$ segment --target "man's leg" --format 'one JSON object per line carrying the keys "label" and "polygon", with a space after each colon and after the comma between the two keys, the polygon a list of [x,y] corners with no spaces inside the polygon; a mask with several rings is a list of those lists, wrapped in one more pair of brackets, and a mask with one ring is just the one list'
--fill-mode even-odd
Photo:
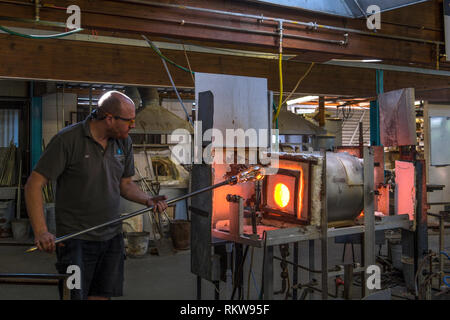
{"label": "man's leg", "polygon": [[124,266],[124,243],[122,234],[119,234],[111,239],[102,243],[102,254],[99,258],[93,277],[88,295],[88,299],[94,300],[106,300],[112,297],[123,296]]}
{"label": "man's leg", "polygon": [[[81,281],[81,285],[80,289],[74,288],[70,290],[72,300],[82,300],[87,298],[88,290],[93,277],[98,258],[98,249],[96,249],[96,243],[77,239],[71,239],[63,242],[61,245],[57,245],[56,251],[57,259],[56,267],[59,273],[63,274],[67,273],[68,267],[72,265],[78,266],[80,270]],[[60,295],[62,298],[62,287],[60,287]],[[66,283],[62,283],[62,285],[67,285]]]}

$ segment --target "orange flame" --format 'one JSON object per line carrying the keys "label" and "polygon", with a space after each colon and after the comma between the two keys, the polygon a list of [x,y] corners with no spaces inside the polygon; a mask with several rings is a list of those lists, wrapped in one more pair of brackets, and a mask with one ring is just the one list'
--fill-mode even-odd
{"label": "orange flame", "polygon": [[279,168],[300,171],[301,176],[300,178],[300,182],[298,194],[298,199],[297,218],[299,219],[301,218],[301,214],[303,206],[304,188],[304,184],[305,184],[304,180],[304,176],[303,167],[299,164],[294,162],[281,160],[279,164]]}
{"label": "orange flame", "polygon": [[290,198],[290,193],[289,189],[286,185],[282,183],[278,183],[275,187],[274,192],[274,200],[277,205],[281,208],[283,208],[287,206],[289,202]]}

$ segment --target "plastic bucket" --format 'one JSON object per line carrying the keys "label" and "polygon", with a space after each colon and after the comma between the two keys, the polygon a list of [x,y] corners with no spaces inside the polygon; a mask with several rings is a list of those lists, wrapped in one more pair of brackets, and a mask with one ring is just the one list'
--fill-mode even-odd
{"label": "plastic bucket", "polygon": [[15,219],[17,220],[12,220],[11,222],[13,237],[14,240],[25,240],[29,238],[29,233],[30,227],[29,220],[27,219]]}
{"label": "plastic bucket", "polygon": [[170,228],[171,236],[174,248],[178,250],[186,250],[190,248],[190,221],[184,220],[172,220],[170,224]]}
{"label": "plastic bucket", "polygon": [[149,236],[149,232],[129,232],[131,233],[126,233],[127,243],[127,255],[131,257],[140,257],[144,256],[147,252],[148,250]]}

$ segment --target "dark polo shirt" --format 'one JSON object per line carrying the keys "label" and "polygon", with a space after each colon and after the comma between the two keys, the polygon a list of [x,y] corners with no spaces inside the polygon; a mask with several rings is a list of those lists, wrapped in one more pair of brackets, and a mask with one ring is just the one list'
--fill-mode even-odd
{"label": "dark polo shirt", "polygon": [[[88,125],[91,117],[83,121],[65,128],[53,137],[41,157],[34,170],[50,180],[57,180],[55,208],[57,237],[83,230],[103,223],[119,217],[120,187],[121,178],[134,176],[134,164],[131,138],[119,140],[109,138],[106,150],[93,139]],[[77,237],[79,239],[99,241],[109,240],[122,231],[122,222],[98,229]]]}

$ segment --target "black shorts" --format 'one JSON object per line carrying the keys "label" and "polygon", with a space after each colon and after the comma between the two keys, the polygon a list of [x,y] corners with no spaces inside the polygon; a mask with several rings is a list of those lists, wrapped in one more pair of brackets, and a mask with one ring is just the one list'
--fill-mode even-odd
{"label": "black shorts", "polygon": [[[115,297],[123,295],[124,267],[124,256],[125,256],[123,235],[119,234],[108,241],[91,241],[76,239],[70,239],[63,242],[64,246],[56,246],[57,261],[56,268],[60,274],[67,274],[67,268],[71,265],[76,265],[80,268],[81,278],[81,289],[71,289],[71,299],[78,300],[86,300],[88,296]],[[60,287],[60,296],[62,296],[62,287]]]}

